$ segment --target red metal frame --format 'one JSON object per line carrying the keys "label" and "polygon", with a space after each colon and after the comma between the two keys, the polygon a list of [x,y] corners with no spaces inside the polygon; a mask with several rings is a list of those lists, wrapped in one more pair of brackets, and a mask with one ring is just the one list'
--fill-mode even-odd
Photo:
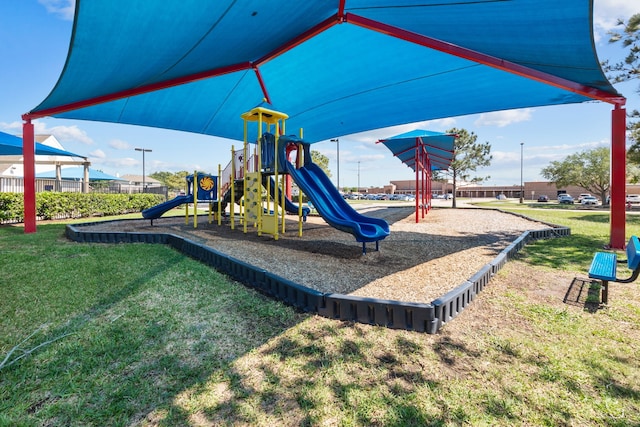
{"label": "red metal frame", "polygon": [[36,232],[36,200],[35,177],[35,142],[34,127],[31,121],[27,120],[23,125],[23,165],[24,169],[23,180],[24,190],[23,194],[24,202],[24,233],[32,233]]}
{"label": "red metal frame", "polygon": [[22,116],[23,120],[31,120],[75,110],[137,95],[151,92],[217,76],[239,71],[251,69],[253,65],[248,62],[201,72],[190,75],[142,86],[112,93],[55,107],[34,112],[27,113]]}
{"label": "red metal frame", "polygon": [[265,84],[261,73],[259,69],[256,65],[253,65],[252,67],[255,73],[265,99],[267,103],[271,104],[272,103]]}
{"label": "red metal frame", "polygon": [[[613,94],[554,76],[520,65],[436,39],[424,36],[354,14],[344,13],[346,0],[340,0],[337,14],[325,20],[284,45],[278,48],[252,63],[246,62],[125,90],[34,112],[23,114],[23,155],[25,191],[24,196],[25,222],[25,232],[35,232],[35,146],[32,119],[54,115],[103,103],[151,92],[216,76],[253,68],[266,100],[271,102],[265,83],[258,68],[262,64],[278,56],[331,27],[340,23],[347,22],[459,57],[499,69],[588,97],[615,105],[612,116],[611,236],[610,246],[614,248],[623,248],[625,241],[625,210],[624,206],[625,170],[625,146],[626,114],[623,107],[627,100],[622,96]],[[429,159],[429,168],[427,175],[431,175]]]}
{"label": "red metal frame", "polygon": [[626,241],[625,234],[626,218],[625,203],[626,181],[626,150],[625,146],[626,128],[626,109],[616,106],[612,113],[611,167],[610,200],[611,205],[610,228],[610,240],[609,247],[617,249],[624,249]]}
{"label": "red metal frame", "polygon": [[538,81],[594,99],[618,105],[626,104],[626,98],[606,92],[596,88],[590,87],[536,70],[514,63],[436,39],[421,35],[357,15],[347,13],[345,17],[346,22],[376,31],[410,42],[437,50],[448,54],[466,59]]}
{"label": "red metal frame", "polygon": [[[431,191],[430,187],[431,175],[431,168],[430,155],[426,149],[426,145],[421,137],[417,137],[414,148],[415,170],[415,186],[416,190],[415,199],[415,222],[419,224],[420,218],[424,219],[430,208],[431,202]],[[408,150],[403,151],[407,152]]]}
{"label": "red metal frame", "polygon": [[340,15],[336,15],[325,20],[316,25],[285,44],[272,51],[255,61],[254,62],[255,66],[259,66],[288,51],[310,39],[335,25],[342,23],[343,19]]}

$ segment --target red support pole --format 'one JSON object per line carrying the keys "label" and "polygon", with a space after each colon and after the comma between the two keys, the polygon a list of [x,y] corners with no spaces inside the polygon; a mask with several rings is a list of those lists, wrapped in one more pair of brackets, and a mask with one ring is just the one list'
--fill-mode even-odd
{"label": "red support pole", "polygon": [[419,163],[418,167],[420,168],[420,190],[421,194],[420,203],[420,219],[424,219],[424,211],[426,195],[425,191],[424,170],[424,153],[422,150],[422,144],[420,144],[419,151],[420,149],[419,159]]}
{"label": "red support pole", "polygon": [[415,204],[415,222],[418,223],[419,221],[419,206],[421,194],[420,187],[419,176],[419,165],[420,163],[418,147],[418,138],[416,138],[415,153],[414,152],[415,172],[415,187],[416,191]]}
{"label": "red support pole", "polygon": [[611,174],[610,197],[611,208],[610,223],[610,240],[609,247],[616,249],[624,249],[626,240],[625,235],[625,223],[626,219],[625,206],[626,180],[626,150],[625,146],[626,120],[626,110],[617,105],[612,112],[612,136],[611,159]]}
{"label": "red support pole", "polygon": [[23,125],[23,169],[24,173],[23,177],[24,193],[23,191],[24,201],[24,233],[36,233],[36,203],[35,180],[35,148],[34,127],[29,119]]}

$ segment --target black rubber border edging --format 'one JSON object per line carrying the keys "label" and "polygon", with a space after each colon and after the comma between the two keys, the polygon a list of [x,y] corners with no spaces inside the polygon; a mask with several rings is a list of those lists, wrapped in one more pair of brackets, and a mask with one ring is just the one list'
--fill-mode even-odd
{"label": "black rubber border edging", "polygon": [[[321,292],[303,286],[203,245],[177,235],[162,233],[112,232],[82,231],[82,227],[98,224],[98,222],[66,225],[65,234],[68,239],[83,243],[143,243],[166,244],[188,256],[209,266],[226,275],[275,299],[295,307],[305,312],[314,313],[327,318],[346,321],[351,321],[390,328],[435,334],[445,324],[453,319],[463,311],[485,287],[493,276],[530,241],[570,235],[570,228],[551,225],[547,228],[525,232],[464,283],[428,304],[397,301]],[[102,222],[119,222],[115,220]]]}

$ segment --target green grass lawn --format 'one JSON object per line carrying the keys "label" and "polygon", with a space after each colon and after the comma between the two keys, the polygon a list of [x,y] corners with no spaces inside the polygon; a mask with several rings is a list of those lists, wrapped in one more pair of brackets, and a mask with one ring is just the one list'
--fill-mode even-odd
{"label": "green grass lawn", "polygon": [[[639,349],[640,301],[635,283],[618,288],[608,308],[590,312],[538,294],[552,281],[565,288],[565,278],[584,273],[594,252],[608,241],[608,213],[514,207],[519,213],[572,228],[572,237],[537,242],[527,247],[517,261],[510,262],[468,309],[436,336],[342,322],[295,312],[164,246],[137,244],[79,244],[64,239],[64,224],[38,225],[38,233],[25,235],[21,227],[0,226],[0,252],[2,261],[0,319],[0,390],[0,426],[71,426],[328,425],[350,426],[565,425],[640,426],[640,362]],[[628,217],[628,234],[640,233],[640,219]]]}

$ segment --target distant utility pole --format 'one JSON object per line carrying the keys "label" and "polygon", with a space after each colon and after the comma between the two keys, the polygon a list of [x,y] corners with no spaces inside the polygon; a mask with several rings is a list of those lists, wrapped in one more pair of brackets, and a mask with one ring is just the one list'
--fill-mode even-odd
{"label": "distant utility pole", "polygon": [[519,203],[523,203],[524,196],[523,179],[523,147],[524,143],[522,142],[520,143],[521,147],[521,157],[520,184],[520,196]]}
{"label": "distant utility pole", "polygon": [[334,138],[336,139],[331,139],[331,142],[336,142],[337,144],[337,188],[339,192],[340,190],[340,159],[339,138]]}
{"label": "distant utility pole", "polygon": [[146,188],[146,182],[145,161],[145,152],[152,152],[152,150],[151,149],[139,148],[135,148],[135,151],[141,151],[142,153],[142,168],[143,166],[142,173],[142,182],[143,192],[145,192]]}

